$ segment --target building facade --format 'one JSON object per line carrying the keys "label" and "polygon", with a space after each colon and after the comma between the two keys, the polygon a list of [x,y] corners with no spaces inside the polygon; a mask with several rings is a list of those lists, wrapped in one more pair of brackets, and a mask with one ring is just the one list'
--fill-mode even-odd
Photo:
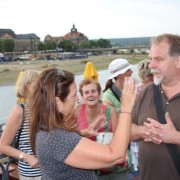
{"label": "building facade", "polygon": [[15,43],[14,52],[20,52],[27,51],[29,52],[38,51],[38,44],[40,43],[40,39],[37,35],[32,33],[30,34],[16,34],[10,29],[0,29],[0,40],[10,39],[14,40]]}
{"label": "building facade", "polygon": [[79,32],[78,31],[75,27],[74,23],[72,28],[71,28],[70,32],[69,32],[63,36],[56,37],[49,35],[49,34],[45,36],[44,41],[45,43],[49,41],[53,41],[57,43],[58,44],[63,40],[69,40],[75,43],[75,44],[79,44],[80,42],[84,40],[88,40],[87,35],[86,37],[83,33]]}

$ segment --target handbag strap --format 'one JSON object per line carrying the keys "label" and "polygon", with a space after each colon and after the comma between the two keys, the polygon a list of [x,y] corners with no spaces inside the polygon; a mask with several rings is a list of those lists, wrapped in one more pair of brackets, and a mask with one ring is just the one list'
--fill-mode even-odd
{"label": "handbag strap", "polygon": [[21,133],[23,128],[24,122],[24,113],[25,115],[24,111],[25,105],[26,104],[22,103],[20,104],[21,108],[22,106],[23,112],[22,122],[17,134],[17,147],[15,148],[19,148],[19,141]]}
{"label": "handbag strap", "polygon": [[[159,122],[163,124],[166,124],[165,115],[165,111],[162,104],[161,91],[160,93],[159,87],[154,84],[153,86],[154,94],[154,101],[155,105],[158,118]],[[169,154],[170,154],[179,175],[180,175],[180,155],[177,150],[177,148],[175,144],[166,144],[166,146],[168,150]]]}
{"label": "handbag strap", "polygon": [[109,105],[106,109],[106,123],[105,132],[108,132],[109,130],[109,123],[110,115],[111,107]]}

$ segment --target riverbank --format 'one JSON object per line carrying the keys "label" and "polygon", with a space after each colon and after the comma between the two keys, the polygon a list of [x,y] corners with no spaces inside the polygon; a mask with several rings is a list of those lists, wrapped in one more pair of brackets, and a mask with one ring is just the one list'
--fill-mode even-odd
{"label": "riverbank", "polygon": [[146,54],[138,55],[130,54],[124,55],[126,54],[122,55],[112,55],[92,56],[87,57],[89,58],[81,59],[61,60],[41,60],[21,61],[11,62],[4,64],[0,64],[0,86],[8,85],[12,85],[15,84],[18,75],[21,70],[23,70],[32,69],[41,71],[47,68],[51,67],[55,67],[57,66],[65,70],[70,71],[77,75],[77,74],[81,74],[84,72],[85,66],[87,62],[93,62],[94,65],[97,70],[100,70],[107,69],[110,62],[115,59],[118,58],[125,58],[132,64],[136,64],[140,61],[148,57],[147,56]]}
{"label": "riverbank", "polygon": [[[0,92],[1,90],[0,97],[0,113],[1,115],[0,120],[0,124],[5,124],[11,110],[16,103],[17,102],[17,98],[15,94],[15,91],[14,84],[10,85],[4,86],[6,85],[4,85],[0,87]],[[102,89],[103,90],[105,86],[106,82],[109,77],[109,73],[107,69],[105,70],[99,70],[98,73],[98,81],[100,82]],[[140,82],[137,74],[137,65],[132,65],[132,71],[133,71],[132,75],[136,83]],[[84,78],[82,73],[78,75],[75,75],[75,79],[77,86],[78,90],[79,88],[79,84]],[[79,92],[77,92],[77,93],[80,98],[79,93]]]}

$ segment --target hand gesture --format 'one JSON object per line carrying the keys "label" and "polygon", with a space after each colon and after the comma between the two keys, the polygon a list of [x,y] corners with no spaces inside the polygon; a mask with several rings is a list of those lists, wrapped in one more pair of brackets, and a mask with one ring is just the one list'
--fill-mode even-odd
{"label": "hand gesture", "polygon": [[124,83],[122,92],[121,101],[121,112],[127,112],[131,113],[132,109],[134,105],[135,100],[137,92],[137,90],[135,86],[135,83],[132,77],[126,77]]}
{"label": "hand gesture", "polygon": [[165,115],[166,121],[167,122],[166,124],[162,124],[155,120],[150,118],[147,119],[148,122],[145,122],[144,125],[146,128],[146,132],[147,138],[143,140],[145,140],[147,142],[153,142],[157,144],[160,144],[161,142],[168,143],[172,143],[173,141],[173,139],[177,131],[170,117],[168,111]]}
{"label": "hand gesture", "polygon": [[97,136],[98,134],[98,130],[102,128],[103,127],[105,127],[106,123],[105,116],[103,115],[101,116],[94,121],[94,122],[90,124],[88,128],[83,130],[80,130],[80,134],[86,137]]}

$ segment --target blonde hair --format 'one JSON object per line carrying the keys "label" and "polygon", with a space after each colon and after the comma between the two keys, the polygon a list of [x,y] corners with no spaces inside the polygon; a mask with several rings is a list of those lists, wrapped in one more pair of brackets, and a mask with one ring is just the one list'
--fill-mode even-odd
{"label": "blonde hair", "polygon": [[152,76],[151,69],[150,71],[149,65],[150,61],[147,59],[144,60],[138,63],[138,67],[137,65],[138,70],[138,74],[142,82],[144,82],[148,81],[150,76]]}
{"label": "blonde hair", "polygon": [[40,72],[35,70],[26,70],[26,72],[25,70],[20,78],[18,78],[15,89],[16,95],[19,98],[26,98],[28,94],[28,91],[27,86],[33,83],[37,78]]}

